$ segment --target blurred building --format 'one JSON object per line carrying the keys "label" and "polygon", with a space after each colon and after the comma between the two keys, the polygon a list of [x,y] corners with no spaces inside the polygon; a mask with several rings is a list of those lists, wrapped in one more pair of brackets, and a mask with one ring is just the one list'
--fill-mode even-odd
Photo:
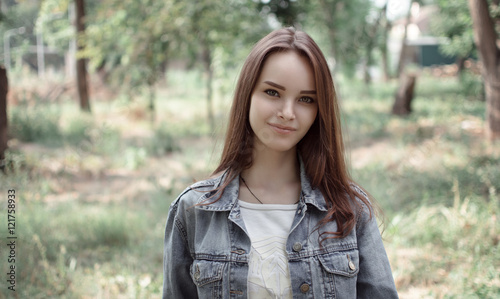
{"label": "blurred building", "polygon": [[[455,63],[456,57],[445,56],[439,50],[439,46],[447,41],[445,38],[438,38],[432,35],[430,28],[430,24],[433,16],[438,12],[438,7],[434,5],[421,6],[417,3],[413,3],[411,9],[411,14],[408,25],[406,39],[405,43],[407,47],[406,54],[404,60],[405,65],[410,64],[415,64],[421,67],[427,67],[435,65],[443,65]],[[392,60],[393,66],[395,69],[398,62],[403,42],[405,28],[407,21],[406,17],[394,21],[392,28],[389,34],[388,47]]]}

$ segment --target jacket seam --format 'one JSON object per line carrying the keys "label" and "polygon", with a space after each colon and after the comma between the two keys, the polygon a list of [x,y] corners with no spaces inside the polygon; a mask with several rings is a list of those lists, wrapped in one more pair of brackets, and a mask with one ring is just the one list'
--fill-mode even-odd
{"label": "jacket seam", "polygon": [[248,263],[248,259],[244,258],[233,258],[232,256],[222,255],[216,255],[205,253],[191,253],[193,257],[193,259],[198,260],[204,260],[212,262],[227,262]]}
{"label": "jacket seam", "polygon": [[178,229],[181,236],[184,244],[186,248],[189,248],[189,246],[187,238],[187,233],[182,224],[180,220],[176,218],[174,221],[175,225],[176,228]]}
{"label": "jacket seam", "polygon": [[351,243],[349,244],[341,245],[333,247],[328,249],[324,249],[309,251],[307,251],[303,253],[289,253],[289,260],[292,261],[300,260],[304,258],[306,258],[318,256],[326,254],[343,252],[344,251],[357,250],[358,248],[357,244],[355,243]]}

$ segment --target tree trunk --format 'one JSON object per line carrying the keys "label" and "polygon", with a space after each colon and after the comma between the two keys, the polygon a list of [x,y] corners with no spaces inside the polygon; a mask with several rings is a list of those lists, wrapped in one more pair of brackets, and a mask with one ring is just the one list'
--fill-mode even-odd
{"label": "tree trunk", "polygon": [[466,58],[464,57],[458,57],[455,62],[457,66],[457,77],[461,77],[459,76],[464,72],[465,68],[465,64]]}
{"label": "tree trunk", "polygon": [[[390,80],[391,76],[389,70],[389,66],[388,53],[387,46],[388,45],[384,44],[381,49],[381,58],[383,74],[384,81],[387,82]],[[383,41],[386,42],[387,40]]]}
{"label": "tree trunk", "polygon": [[153,126],[156,119],[156,109],[155,100],[156,98],[155,83],[157,79],[155,69],[156,66],[154,60],[152,48],[148,48],[146,52],[146,61],[149,71],[147,79],[148,95],[148,108],[150,116],[150,121]]}
{"label": "tree trunk", "polygon": [[[335,12],[330,9],[330,7],[326,1],[327,0],[320,0],[320,3],[322,11],[323,11],[328,32],[328,38],[330,45],[330,54],[331,58],[335,59],[335,62],[337,62],[336,54],[337,50],[336,43],[336,33],[334,21],[334,16]],[[336,69],[336,67],[333,68]],[[334,71],[333,69],[332,72]]]}
{"label": "tree trunk", "polygon": [[385,82],[389,81],[390,78],[391,80],[391,75],[389,69],[388,49],[387,45],[388,41],[388,35],[392,27],[392,26],[391,22],[387,19],[387,14],[386,14],[383,21],[384,23],[384,28],[382,42],[380,50],[381,50],[382,70],[383,68],[384,80]]}
{"label": "tree trunk", "polygon": [[203,47],[202,52],[202,57],[203,63],[205,70],[206,82],[207,94],[206,92],[207,107],[207,111],[209,123],[211,130],[214,131],[215,127],[215,123],[213,109],[212,105],[213,91],[212,84],[213,86],[213,74],[212,61],[211,52],[207,43],[204,40],[202,43]]}
{"label": "tree trunk", "polygon": [[410,1],[410,5],[406,18],[404,33],[401,45],[401,50],[399,58],[398,66],[397,71],[397,75],[399,78],[402,74],[406,63],[407,49],[408,48],[406,44],[407,37],[408,31],[408,27],[411,21],[411,9],[414,1]]}
{"label": "tree trunk", "polygon": [[468,0],[470,10],[473,23],[474,38],[476,46],[479,51],[479,55],[482,62],[482,76],[484,83],[486,98],[486,136],[491,140],[496,139],[500,139],[500,50],[497,44],[498,37],[494,27],[494,23],[490,15],[487,0]]}
{"label": "tree trunk", "polygon": [[148,103],[149,101],[148,108],[150,116],[150,121],[153,126],[156,120],[156,110],[155,103],[156,93],[154,83],[149,83],[148,81]]}
{"label": "tree trunk", "polygon": [[[89,98],[87,78],[86,59],[84,58],[77,58],[76,65],[77,86],[80,103],[80,108],[82,111],[89,112],[91,111]],[[75,0],[76,8],[76,22],[77,37],[79,38],[84,35],[85,31],[85,0]],[[83,46],[81,42],[77,40],[77,47],[78,51],[83,50]]]}
{"label": "tree trunk", "polygon": [[106,70],[106,59],[104,59],[96,69],[96,72],[100,81],[100,84],[105,85],[109,84],[108,83],[110,74],[108,70]]}
{"label": "tree trunk", "polygon": [[4,171],[5,163],[5,152],[7,148],[7,142],[8,140],[7,135],[8,131],[7,108],[7,103],[8,81],[6,69],[2,66],[0,66],[0,170]]}
{"label": "tree trunk", "polygon": [[386,14],[387,2],[381,10],[380,9],[379,15],[377,19],[371,29],[369,33],[368,40],[365,51],[366,51],[366,55],[364,69],[364,81],[367,86],[371,83],[371,76],[369,72],[371,64],[372,64],[372,53],[373,49],[375,46],[376,35],[382,19],[385,15]]}
{"label": "tree trunk", "polygon": [[401,76],[399,83],[400,82],[398,89],[396,93],[395,100],[392,110],[393,114],[402,116],[410,114],[412,110],[411,107],[411,103],[413,99],[416,79],[416,75],[410,74],[405,74]]}
{"label": "tree trunk", "polygon": [[372,56],[371,51],[372,53],[372,47],[369,45],[367,45],[366,50],[366,59],[363,67],[364,77],[364,81],[365,85],[369,86],[370,85],[372,80],[370,72],[370,66],[372,63]]}

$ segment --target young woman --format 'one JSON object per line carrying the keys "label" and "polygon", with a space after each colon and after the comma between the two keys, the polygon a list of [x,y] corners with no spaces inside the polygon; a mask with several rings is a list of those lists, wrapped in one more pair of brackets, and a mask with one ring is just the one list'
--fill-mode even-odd
{"label": "young woman", "polygon": [[398,298],[394,282],[371,203],[364,192],[352,182],[346,167],[339,110],[333,82],[325,58],[317,45],[306,33],[287,28],[272,32],[256,44],[245,61],[237,84],[221,161],[211,178],[194,184],[185,190],[171,205],[165,231],[163,298]]}

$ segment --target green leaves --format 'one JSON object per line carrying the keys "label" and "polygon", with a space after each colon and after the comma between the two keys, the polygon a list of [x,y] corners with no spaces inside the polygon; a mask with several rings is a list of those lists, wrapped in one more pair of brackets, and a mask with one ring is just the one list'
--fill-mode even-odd
{"label": "green leaves", "polygon": [[441,46],[440,48],[443,53],[450,56],[466,57],[471,55],[475,49],[472,28],[472,22],[466,1],[454,1],[438,0],[437,4],[439,8],[439,13],[431,20],[431,31],[437,36],[443,36],[448,38],[449,42]]}
{"label": "green leaves", "polygon": [[268,31],[257,11],[255,2],[206,0],[202,1],[190,1],[168,0],[162,1],[140,0],[105,0],[90,3],[87,21],[87,33],[83,39],[86,49],[80,54],[90,59],[90,68],[108,73],[109,83],[134,90],[141,86],[154,84],[163,74],[170,60],[187,60],[192,66],[199,60],[202,48],[207,48],[212,52],[219,47],[229,53],[228,57],[239,57],[235,54],[237,46],[254,42]]}
{"label": "green leaves", "polygon": [[320,37],[328,41],[330,49],[330,56],[338,63],[343,66],[343,71],[353,71],[355,66],[364,57],[364,53],[366,46],[371,38],[367,32],[372,25],[369,17],[371,13],[375,12],[372,2],[367,0],[352,0],[348,1],[342,0],[318,0],[309,2],[309,11],[305,24],[313,29],[320,28]]}

